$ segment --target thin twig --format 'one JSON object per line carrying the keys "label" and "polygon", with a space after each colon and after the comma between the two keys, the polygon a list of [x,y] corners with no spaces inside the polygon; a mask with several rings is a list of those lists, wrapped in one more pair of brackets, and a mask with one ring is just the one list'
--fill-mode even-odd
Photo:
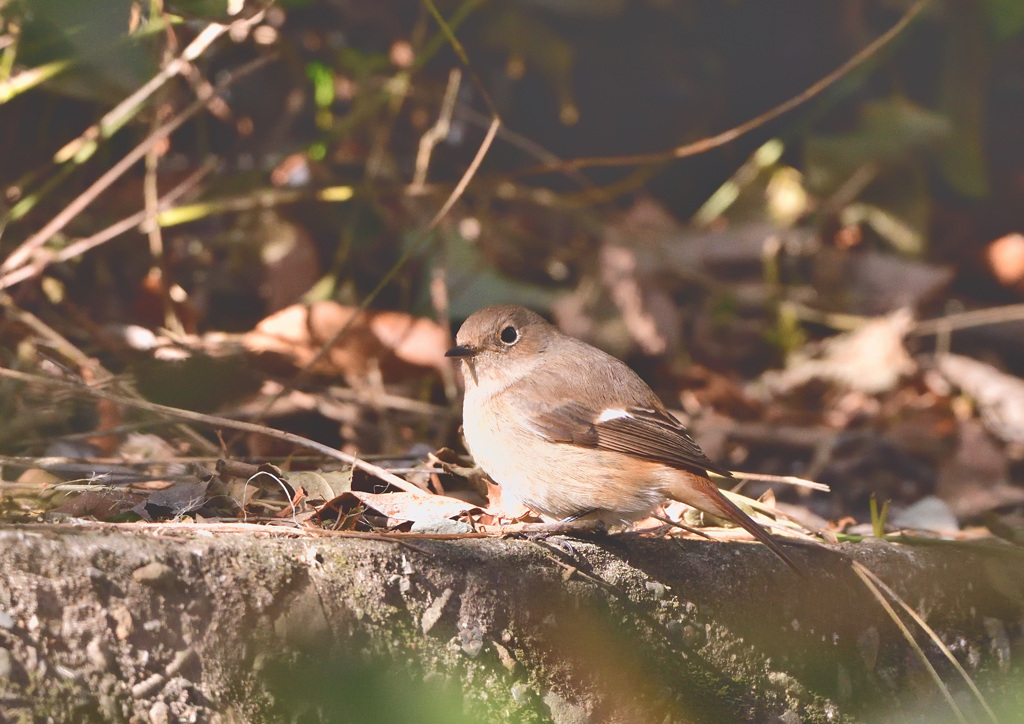
{"label": "thin twig", "polygon": [[[167,138],[184,123],[202,111],[211,100],[223,92],[236,81],[269,62],[272,56],[263,56],[247,63],[231,73],[218,83],[208,96],[198,99],[147,137],[114,165],[37,232],[24,241],[0,266],[0,270],[6,274],[28,263],[34,251],[45,244],[88,206],[115,181],[146,155],[154,145]],[[0,287],[4,286],[1,278]]]}
{"label": "thin twig", "polygon": [[665,151],[625,156],[582,158],[563,162],[559,165],[542,167],[533,171],[539,173],[589,167],[604,167],[652,164],[696,155],[727,144],[739,137],[777,118],[817,96],[861,65],[896,37],[930,4],[932,0],[918,0],[892,27],[850,58],[836,69],[798,94],[762,114],[731,129],[708,138]]}
{"label": "thin twig", "polygon": [[447,138],[458,92],[461,82],[461,70],[457,69],[452,69],[437,121],[421,138],[415,165],[415,171],[409,193],[419,193],[423,191],[433,150],[437,144]]}
{"label": "thin twig", "polygon": [[164,65],[160,71],[76,138],[62,147],[54,156],[55,163],[63,163],[72,160],[81,163],[92,155],[92,151],[83,151],[87,145],[101,139],[108,138],[121,128],[137,111],[146,100],[171,79],[184,71],[190,63],[202,55],[211,44],[228,30],[230,26],[212,23],[198,33],[179,55]]}
{"label": "thin twig", "polygon": [[1024,321],[1024,303],[958,313],[934,319],[921,321],[914,324],[909,333],[918,336],[927,336],[966,328],[1011,322]]}
{"label": "thin twig", "polygon": [[[305,377],[329,352],[348,331],[356,321],[360,312],[365,311],[377,296],[382,292],[409,260],[419,253],[441,221],[461,197],[468,185],[475,176],[495,137],[502,124],[500,117],[488,94],[471,67],[466,53],[454,35],[454,31],[439,13],[431,0],[423,0],[424,4],[432,15],[469,72],[471,77],[492,113],[490,125],[473,159],[445,202],[433,217],[427,226],[363,299],[356,310],[343,325],[322,344],[320,348],[291,381],[292,387]],[[284,387],[267,402],[264,410],[269,410],[271,406],[287,392],[288,388]],[[460,18],[479,0],[469,0],[459,11]]]}
{"label": "thin twig", "polygon": [[[328,339],[323,343],[315,355],[311,358],[291,381],[292,387],[322,360],[351,327],[358,317],[358,312],[364,311],[412,257],[420,251],[432,232],[460,197],[474,176],[491,145],[501,124],[500,118],[495,116],[473,160],[444,204],[421,234],[382,277],[374,288],[361,302],[356,312]],[[285,387],[267,402],[265,410],[260,419],[289,389]]]}
{"label": "thin twig", "polygon": [[830,486],[818,482],[794,476],[786,476],[730,471],[733,477],[739,480],[765,482],[791,485],[826,492],[831,492]]}
{"label": "thin twig", "polygon": [[[77,240],[55,253],[39,252],[31,262],[0,277],[0,290],[8,288],[28,279],[37,276],[53,263],[59,263],[76,257],[121,235],[145,223],[148,214],[146,210],[142,210],[111,225],[92,236]],[[217,165],[217,160],[211,158],[158,201],[158,209],[170,208],[178,199],[195,188]]]}
{"label": "thin twig", "polygon": [[[143,182],[144,209],[146,216],[144,226],[149,240],[150,254],[152,258],[150,273],[151,281],[155,281],[156,290],[159,295],[163,310],[163,321],[166,328],[181,335],[185,329],[176,312],[174,303],[171,297],[171,281],[161,227],[154,222],[159,210],[158,172],[161,149],[155,145],[145,154],[145,171]],[[153,131],[157,128],[160,116],[154,115],[152,122]]]}
{"label": "thin twig", "polygon": [[[19,219],[27,214],[44,194],[53,188],[67,176],[69,172],[83,164],[94,155],[101,141],[110,138],[136,114],[150,96],[174,77],[188,68],[192,62],[203,54],[212,43],[232,26],[213,23],[201,31],[179,55],[170,61],[152,78],[108,112],[98,121],[55,153],[53,159],[54,164],[63,165],[56,175],[46,182],[43,187],[11,208],[4,220],[8,222]],[[236,20],[234,24],[252,25],[261,21],[266,12],[260,11],[251,18]]]}
{"label": "thin twig", "polygon": [[282,431],[263,425],[238,421],[157,404],[116,394],[82,384],[8,369],[0,367],[0,377],[84,394],[133,408],[188,421],[264,435],[317,451],[325,456],[343,461],[407,492],[423,495],[430,495],[420,488],[375,465],[331,447],[289,432]]}

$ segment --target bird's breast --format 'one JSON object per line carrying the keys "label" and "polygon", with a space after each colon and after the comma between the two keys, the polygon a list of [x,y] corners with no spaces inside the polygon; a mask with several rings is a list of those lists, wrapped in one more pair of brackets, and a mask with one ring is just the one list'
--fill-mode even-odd
{"label": "bird's breast", "polygon": [[476,462],[503,490],[538,512],[559,519],[593,510],[604,510],[621,513],[624,518],[643,517],[664,500],[664,486],[654,469],[662,467],[619,453],[553,442],[530,426],[527,413],[502,396],[488,399],[477,399],[468,392],[464,408],[464,431],[468,447]]}

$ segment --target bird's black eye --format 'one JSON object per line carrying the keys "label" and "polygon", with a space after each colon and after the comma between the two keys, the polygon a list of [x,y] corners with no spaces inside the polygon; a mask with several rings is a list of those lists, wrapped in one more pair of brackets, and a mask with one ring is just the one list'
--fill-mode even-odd
{"label": "bird's black eye", "polygon": [[517,329],[511,325],[503,328],[500,333],[499,337],[502,342],[507,345],[514,345],[519,339],[519,333]]}

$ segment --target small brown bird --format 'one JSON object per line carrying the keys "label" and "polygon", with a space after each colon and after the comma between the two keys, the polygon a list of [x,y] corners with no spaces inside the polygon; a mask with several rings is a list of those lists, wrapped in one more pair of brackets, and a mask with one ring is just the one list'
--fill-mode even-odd
{"label": "small brown bird", "polygon": [[707,475],[708,470],[731,478],[730,472],[709,460],[644,381],[623,362],[579,340],[566,336],[538,315],[518,305],[498,305],[477,311],[459,328],[456,345],[445,354],[461,359],[465,382],[464,431],[470,451],[481,468],[508,493],[539,513],[558,519],[571,519],[593,514],[619,523],[643,519],[670,498],[741,526],[796,571],[800,570],[772,536],[723,495]]}

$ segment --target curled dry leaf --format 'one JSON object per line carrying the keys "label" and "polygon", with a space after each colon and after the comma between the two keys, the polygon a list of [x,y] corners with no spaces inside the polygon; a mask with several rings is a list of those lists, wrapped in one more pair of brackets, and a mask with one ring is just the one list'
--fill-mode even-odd
{"label": "curled dry leaf", "polygon": [[331,301],[325,301],[307,305],[293,305],[262,320],[254,330],[244,335],[243,344],[249,352],[285,360],[294,367],[303,368],[311,362],[325,343],[352,320],[348,329],[334,344],[327,354],[313,366],[314,371],[323,374],[340,376],[350,380],[364,380],[375,367],[379,367],[386,381],[397,380],[411,368],[435,369],[443,375],[451,374],[444,353],[449,345],[448,333],[434,321],[397,312],[377,311],[363,311]]}
{"label": "curled dry leaf", "polygon": [[358,491],[349,491],[328,502],[322,510],[331,508],[339,510],[351,510],[355,502],[375,511],[395,522],[435,520],[442,518],[453,518],[473,511],[480,512],[479,508],[471,503],[442,495],[418,495],[402,492],[377,494]]}
{"label": "curled dry leaf", "polygon": [[150,521],[162,519],[175,519],[201,507],[206,502],[208,481],[189,482],[177,483],[166,488],[152,492],[131,510],[145,520]]}
{"label": "curled dry leaf", "polygon": [[894,388],[900,378],[916,371],[917,365],[902,343],[913,321],[910,310],[902,309],[890,315],[872,320],[853,332],[836,336],[819,345],[809,346],[791,356],[785,371],[769,371],[762,376],[762,381],[774,392],[787,392],[815,379],[823,379],[866,394],[877,394]]}
{"label": "curled dry leaf", "polygon": [[346,470],[334,471],[301,471],[292,473],[287,476],[287,482],[296,490],[301,487],[311,499],[330,500],[345,492],[351,491],[353,472],[351,468]]}

